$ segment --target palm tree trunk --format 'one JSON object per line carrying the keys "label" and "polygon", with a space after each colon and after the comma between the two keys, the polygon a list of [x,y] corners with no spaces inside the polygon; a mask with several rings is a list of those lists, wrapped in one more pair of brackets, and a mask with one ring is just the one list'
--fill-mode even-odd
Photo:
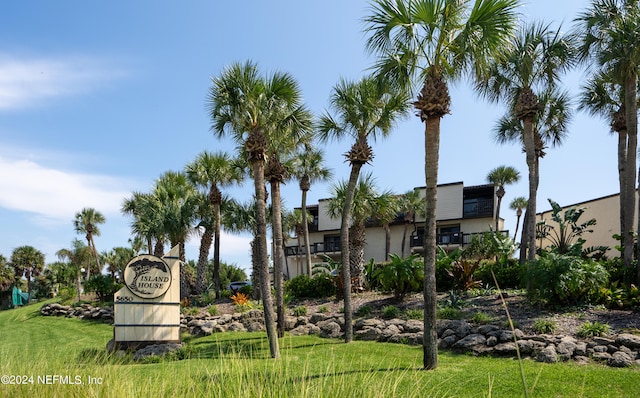
{"label": "palm tree trunk", "polygon": [[272,358],[279,358],[280,355],[275,320],[275,315],[273,309],[273,303],[270,286],[270,281],[268,260],[266,217],[265,189],[264,184],[264,163],[262,159],[252,160],[251,164],[254,183],[256,203],[256,235],[255,246],[257,257],[256,262],[259,269],[260,285],[260,289],[264,310],[265,326],[269,342],[270,352]]}
{"label": "palm tree trunk", "polygon": [[349,243],[349,230],[351,222],[351,212],[353,199],[356,185],[362,165],[358,163],[353,163],[351,169],[347,190],[345,194],[345,199],[341,222],[341,251],[343,282],[343,295],[345,322],[345,342],[348,343],[352,341],[353,337],[352,312],[351,303],[351,271]]}
{"label": "palm tree trunk", "polygon": [[277,333],[279,337],[284,337],[285,329],[284,299],[283,286],[284,284],[283,277],[284,262],[283,247],[282,217],[281,206],[280,183],[276,181],[271,181],[272,223],[272,230],[274,242],[274,278],[276,294]]}
{"label": "palm tree trunk", "polygon": [[307,191],[302,189],[302,202],[301,207],[302,215],[303,237],[305,250],[306,270],[310,278],[312,276],[311,261],[310,245],[309,238],[309,232],[307,216],[307,208],[306,204],[307,196]]}
{"label": "palm tree trunk", "polygon": [[354,224],[349,230],[349,244],[350,260],[351,282],[355,281],[356,286],[352,286],[352,290],[354,289],[361,291],[364,285],[364,250],[366,242],[365,241],[365,225],[361,224]]}
{"label": "palm tree trunk", "polygon": [[200,241],[200,245],[199,256],[197,265],[196,280],[196,294],[202,294],[206,287],[206,268],[208,260],[208,256],[210,248],[212,243],[213,235],[213,231],[209,228],[204,231]]}
{"label": "palm tree trunk", "polygon": [[622,257],[625,267],[629,267],[632,265],[627,263],[628,256],[633,256],[633,244],[629,249],[626,233],[632,225],[627,225],[626,208],[628,204],[626,200],[627,191],[626,174],[627,160],[626,162],[627,154],[628,136],[625,128],[622,130],[618,131],[618,162],[619,184],[619,195],[620,237],[622,249]]}
{"label": "palm tree trunk", "polygon": [[518,233],[521,216],[521,210],[519,210],[517,214],[517,218],[516,227],[514,233],[514,242],[516,238],[517,240],[517,233]]}
{"label": "palm tree trunk", "polygon": [[499,228],[500,212],[502,199],[504,195],[504,190],[502,194],[502,196],[499,192],[497,196],[497,201],[495,217],[495,231],[493,232],[497,233],[499,232]]}
{"label": "palm tree trunk", "polygon": [[[631,73],[625,79],[625,115],[628,139],[628,145],[626,153],[626,173],[625,180],[626,184],[625,213],[627,227],[631,226],[635,217],[636,195],[635,183],[636,179],[637,138],[638,132],[638,127],[637,114],[638,110],[637,103],[637,73]],[[637,269],[637,283],[640,283],[640,262],[638,262]],[[633,242],[629,231],[625,231],[625,235],[628,236],[629,242]],[[636,257],[640,258],[640,245],[638,245],[638,252]],[[637,224],[640,232],[640,217]],[[630,265],[632,260],[630,257],[629,261]],[[640,172],[637,173],[640,177]]]}
{"label": "palm tree trunk", "polygon": [[221,220],[220,203],[216,203],[214,206],[215,227],[214,240],[214,253],[213,257],[214,267],[213,272],[215,293],[216,299],[220,299],[220,292],[221,288],[220,283],[220,251],[221,229]]}
{"label": "palm tree trunk", "polygon": [[537,173],[534,136],[533,116],[524,119],[523,122],[524,127],[523,138],[529,175],[529,197],[528,201],[526,222],[527,238],[527,247],[528,251],[527,260],[534,261],[536,257],[536,236],[535,231],[536,217],[536,207],[537,185],[538,178]]}
{"label": "palm tree trunk", "polygon": [[405,220],[401,245],[401,257],[404,258],[405,258],[405,253],[406,237],[407,235],[409,222]]}
{"label": "palm tree trunk", "polygon": [[390,248],[391,240],[391,233],[389,224],[385,224],[383,227],[385,232],[385,261],[389,261]]}
{"label": "palm tree trunk", "polygon": [[424,273],[423,290],[424,302],[423,365],[424,369],[435,369],[438,365],[437,340],[436,305],[437,305],[436,284],[436,212],[440,133],[440,116],[425,120],[425,165],[426,187],[426,208],[424,254]]}

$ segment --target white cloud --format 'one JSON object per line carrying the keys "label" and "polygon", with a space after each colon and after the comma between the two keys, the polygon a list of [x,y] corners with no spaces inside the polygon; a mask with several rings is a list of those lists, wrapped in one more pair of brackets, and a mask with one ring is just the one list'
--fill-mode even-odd
{"label": "white cloud", "polygon": [[64,96],[77,95],[89,92],[114,79],[122,77],[126,74],[123,70],[106,61],[95,58],[81,57],[30,59],[16,59],[0,53],[0,111],[18,109],[41,104],[42,101],[51,100]]}
{"label": "white cloud", "polygon": [[92,207],[106,215],[119,213],[123,199],[131,192],[125,181],[112,177],[71,172],[45,167],[31,160],[19,159],[10,159],[0,156],[0,206],[13,210],[31,213],[37,223],[42,224],[63,222],[68,223],[78,211],[85,207]]}

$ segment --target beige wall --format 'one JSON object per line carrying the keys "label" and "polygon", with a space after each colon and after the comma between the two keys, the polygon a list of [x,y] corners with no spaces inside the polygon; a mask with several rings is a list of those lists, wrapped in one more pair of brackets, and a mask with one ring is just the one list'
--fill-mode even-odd
{"label": "beige wall", "polygon": [[[596,246],[603,245],[611,248],[607,253],[608,258],[619,255],[614,246],[619,245],[619,241],[615,240],[612,236],[619,233],[620,226],[619,215],[619,195],[616,194],[589,201],[563,207],[563,211],[573,207],[585,207],[586,209],[579,220],[581,222],[585,222],[593,218],[596,218],[596,225],[592,227],[594,233],[585,233],[582,237],[586,240],[584,247]],[[551,210],[538,214],[536,218],[538,222],[544,219],[550,224],[555,224],[551,219]],[[550,245],[549,240],[538,240],[540,247],[546,247]],[[637,226],[637,211],[633,225]]]}
{"label": "beige wall", "polygon": [[318,205],[318,229],[321,231],[332,230],[336,229],[339,231],[341,227],[341,217],[331,218],[327,212],[329,200],[325,199],[320,199]]}

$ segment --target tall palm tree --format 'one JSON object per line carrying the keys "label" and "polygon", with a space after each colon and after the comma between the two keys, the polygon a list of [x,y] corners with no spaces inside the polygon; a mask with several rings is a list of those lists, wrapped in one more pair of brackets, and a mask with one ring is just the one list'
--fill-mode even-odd
{"label": "tall palm tree", "polygon": [[[206,190],[208,202],[212,206],[204,206],[205,211],[204,218],[211,218],[213,226],[202,223],[205,229],[202,235],[197,269],[196,288],[198,294],[202,293],[206,287],[206,270],[211,241],[213,235],[214,253],[213,257],[214,267],[213,274],[216,298],[220,298],[220,240],[221,230],[220,209],[223,198],[221,189],[241,182],[245,174],[237,161],[231,158],[228,154],[223,152],[213,153],[205,151],[197,155],[196,159],[187,165],[185,169],[188,178],[191,183]],[[208,209],[212,210],[210,215]]]}
{"label": "tall palm tree", "polygon": [[268,155],[268,140],[271,133],[277,131],[287,131],[298,122],[293,116],[300,107],[300,94],[295,81],[289,74],[277,72],[265,77],[261,76],[255,63],[248,61],[243,64],[237,63],[224,70],[219,77],[213,78],[207,102],[212,125],[211,129],[216,136],[221,137],[229,136],[242,148],[250,166],[254,183],[256,207],[256,235],[255,246],[261,281],[260,286],[264,309],[265,324],[269,341],[271,357],[279,358],[279,350],[270,290],[266,235],[267,231],[265,193],[265,165]]}
{"label": "tall palm tree", "polygon": [[[302,253],[304,229],[302,224],[304,219],[308,222],[311,218],[311,214],[307,214],[304,218],[300,209],[295,209],[292,211],[283,211],[282,224],[283,222],[283,233],[287,236],[291,236],[290,233],[293,232],[293,236],[297,241],[298,253]],[[297,260],[296,275],[307,273],[307,268],[305,263],[304,270],[301,266],[299,261]],[[285,243],[284,247],[286,247]]]}
{"label": "tall palm tree", "polygon": [[293,174],[299,181],[300,189],[302,193],[301,204],[301,214],[302,218],[301,222],[304,246],[305,248],[305,261],[307,274],[311,277],[312,273],[311,266],[311,257],[309,235],[309,224],[307,208],[307,194],[310,189],[312,184],[316,182],[326,181],[330,179],[332,175],[331,169],[325,167],[323,157],[323,152],[320,150],[315,150],[310,146],[302,150],[295,156],[294,160]]}
{"label": "tall palm tree", "polygon": [[201,201],[195,186],[188,181],[186,174],[181,172],[167,171],[156,180],[152,196],[156,198],[157,208],[161,231],[168,238],[171,247],[179,246],[181,282],[180,297],[184,298],[189,296],[189,285],[186,276],[185,262],[186,264],[185,246],[188,236],[192,233],[197,214],[198,205]]}
{"label": "tall palm tree", "polygon": [[406,240],[409,226],[414,220],[415,216],[424,216],[424,211],[426,206],[424,197],[422,197],[419,190],[409,190],[399,198],[399,210],[404,214],[404,224],[403,235],[401,245],[401,257],[405,259]]}
{"label": "tall palm tree", "polygon": [[[579,100],[579,109],[588,111],[591,115],[605,117],[610,122],[611,132],[617,133],[618,143],[617,147],[618,159],[618,172],[620,192],[619,208],[620,228],[623,261],[626,267],[632,268],[634,239],[633,235],[635,215],[635,164],[628,164],[629,150],[635,152],[634,148],[638,144],[633,142],[634,138],[629,136],[627,132],[624,103],[624,95],[623,86],[616,82],[615,76],[601,71],[592,76],[582,88]],[[627,182],[627,178],[631,178],[631,182]],[[631,192],[631,198],[626,197]]]}
{"label": "tall palm tree", "polygon": [[[73,223],[75,231],[81,234],[85,234],[86,240],[95,260],[97,269],[96,272],[101,273],[101,267],[99,259],[99,255],[95,245],[94,236],[100,236],[100,231],[97,225],[105,223],[106,219],[100,212],[92,208],[83,208],[81,212],[76,213]],[[91,264],[87,263],[87,279],[90,275]]]}
{"label": "tall palm tree", "polygon": [[[478,82],[476,86],[477,92],[484,97],[494,102],[503,101],[507,103],[510,113],[506,119],[516,126],[522,133],[521,138],[524,145],[528,169],[529,185],[529,195],[527,212],[526,223],[523,231],[527,237],[528,259],[533,262],[536,254],[535,229],[536,197],[539,178],[537,160],[544,154],[537,154],[536,150],[543,151],[535,140],[541,136],[536,135],[536,127],[545,124],[542,110],[550,108],[554,103],[550,99],[564,97],[555,90],[561,74],[573,65],[575,53],[571,37],[562,35],[557,31],[552,31],[548,25],[538,24],[531,24],[522,27],[510,46],[504,53],[504,57],[491,64],[491,77]],[[543,99],[543,94],[548,97]]]}
{"label": "tall palm tree", "polygon": [[[534,119],[534,157],[535,179],[533,185],[536,192],[539,185],[539,177],[538,173],[540,160],[546,156],[546,150],[549,146],[553,147],[560,146],[564,141],[572,115],[569,96],[567,92],[556,87],[549,87],[538,96],[540,108]],[[513,111],[501,118],[496,124],[494,131],[496,142],[502,144],[512,142],[522,143],[523,152],[527,153],[524,144],[524,124],[516,117]],[[532,255],[532,251],[528,251],[529,243],[529,231],[526,227],[529,221],[529,214],[535,213],[525,213],[520,250],[520,261],[523,265],[527,258],[527,252]]]}
{"label": "tall palm tree", "polygon": [[422,88],[414,105],[421,120],[425,125],[426,222],[425,227],[425,271],[424,290],[425,302],[423,350],[424,354],[423,364],[425,369],[437,368],[436,300],[435,281],[436,237],[436,194],[438,175],[438,160],[440,136],[440,122],[443,116],[450,112],[450,98],[447,81],[458,79],[469,71],[478,79],[484,76],[491,58],[498,56],[511,34],[516,22],[515,8],[518,0],[476,0],[472,7],[469,0],[452,1],[432,0],[374,0],[369,15],[365,18],[366,30],[369,34],[367,48],[379,56],[375,67],[378,73],[405,87],[411,88],[417,86]]}
{"label": "tall palm tree", "polygon": [[36,277],[43,271],[45,263],[45,257],[43,253],[31,246],[21,246],[14,249],[10,258],[10,262],[14,270],[14,275],[19,278],[24,276],[27,280],[28,292],[28,302],[30,302],[32,297],[31,282],[32,277]]}
{"label": "tall palm tree", "polygon": [[[349,229],[349,241],[346,243],[349,248],[350,257],[347,264],[350,264],[350,283],[353,279],[356,284],[356,288],[360,289],[364,284],[364,250],[366,245],[365,236],[366,223],[375,215],[377,203],[378,194],[374,178],[371,173],[365,173],[359,177],[353,195],[353,199],[349,211],[351,214],[351,223]],[[330,217],[335,218],[341,217],[344,211],[344,205],[347,200],[349,185],[348,181],[341,181],[332,187],[332,194],[327,205],[327,212]],[[341,247],[342,254],[346,248]],[[347,267],[343,266],[343,274]]]}
{"label": "tall palm tree", "polygon": [[268,159],[265,170],[265,179],[270,183],[272,215],[273,254],[274,272],[274,284],[276,295],[277,328],[279,337],[284,337],[285,329],[284,284],[284,270],[285,264],[283,227],[282,222],[282,201],[280,188],[290,177],[290,171],[292,167],[292,158],[297,148],[307,146],[311,137],[312,121],[312,114],[301,104],[301,93],[294,79],[291,88],[298,91],[298,99],[291,103],[292,108],[297,106],[289,117],[297,122],[289,124],[288,128],[273,130],[269,136]]}
{"label": "tall palm tree", "polygon": [[[624,122],[626,130],[626,158],[623,183],[625,193],[621,193],[621,200],[625,201],[623,206],[625,220],[633,220],[631,206],[635,207],[635,192],[636,160],[638,125],[637,114],[638,110],[637,101],[638,69],[640,65],[640,48],[637,35],[640,30],[640,6],[638,0],[594,0],[584,13],[579,14],[575,21],[577,25],[576,32],[580,42],[579,53],[581,61],[588,64],[595,73],[608,76],[608,81],[620,85],[623,99],[620,110],[624,115]],[[626,251],[631,242],[629,233],[634,228],[625,221],[624,228],[621,232]],[[625,263],[630,262],[630,254],[624,253]],[[640,264],[638,262],[637,279],[640,283]]]}
{"label": "tall palm tree", "polygon": [[511,201],[510,205],[510,209],[516,211],[517,220],[516,227],[514,234],[514,239],[517,239],[517,235],[522,214],[523,208],[524,210],[527,206],[527,199],[524,197],[516,197]]}
{"label": "tall palm tree", "polygon": [[496,188],[497,203],[495,217],[495,232],[499,232],[499,226],[500,212],[502,199],[506,193],[504,187],[518,182],[520,178],[520,174],[514,167],[501,165],[497,167],[489,172],[487,176],[487,181],[493,184]]}
{"label": "tall palm tree", "polygon": [[345,155],[351,166],[350,174],[344,200],[341,221],[341,252],[343,268],[344,286],[345,325],[345,341],[349,343],[352,339],[351,288],[351,268],[359,266],[350,262],[351,255],[349,249],[352,204],[355,189],[362,166],[373,161],[373,151],[369,144],[369,140],[374,140],[385,137],[389,134],[397,121],[408,113],[408,97],[402,90],[395,90],[381,80],[370,77],[366,77],[357,82],[342,80],[334,87],[330,100],[331,109],[335,112],[335,116],[326,112],[321,118],[318,127],[321,140],[338,139],[348,136],[353,138],[354,142],[351,148]]}

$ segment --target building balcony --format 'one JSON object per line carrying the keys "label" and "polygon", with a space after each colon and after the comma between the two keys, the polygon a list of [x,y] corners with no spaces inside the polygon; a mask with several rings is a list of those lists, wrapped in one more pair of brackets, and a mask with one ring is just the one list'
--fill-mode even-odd
{"label": "building balcony", "polygon": [[[318,254],[337,253],[341,252],[341,245],[339,241],[335,242],[322,242],[314,243],[310,244],[310,254]],[[306,254],[304,245],[300,246],[289,246],[285,247],[285,256],[293,256],[304,255]]]}
{"label": "building balcony", "polygon": [[[458,246],[463,247],[471,243],[473,236],[478,235],[484,234],[484,232],[478,233],[470,233],[454,232],[452,233],[441,233],[436,235],[436,241],[437,245],[442,246],[449,246],[454,245]],[[424,246],[424,235],[412,235],[410,238],[410,247],[413,248],[414,247],[419,248]],[[508,236],[509,230],[499,231],[499,233]]]}

